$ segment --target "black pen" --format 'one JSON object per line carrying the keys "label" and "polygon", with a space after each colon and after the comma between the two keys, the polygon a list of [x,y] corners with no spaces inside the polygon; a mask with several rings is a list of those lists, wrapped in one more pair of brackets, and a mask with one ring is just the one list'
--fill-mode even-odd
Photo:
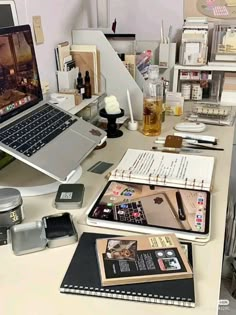
{"label": "black pen", "polygon": [[188,145],[183,147],[195,149],[208,150],[223,151],[224,151],[224,148],[214,147],[206,146],[205,144],[205,146],[201,144],[191,144],[193,145]]}
{"label": "black pen", "polygon": [[179,191],[176,192],[176,197],[178,208],[178,215],[180,220],[182,221],[186,220],[186,217],[184,209],[181,195]]}

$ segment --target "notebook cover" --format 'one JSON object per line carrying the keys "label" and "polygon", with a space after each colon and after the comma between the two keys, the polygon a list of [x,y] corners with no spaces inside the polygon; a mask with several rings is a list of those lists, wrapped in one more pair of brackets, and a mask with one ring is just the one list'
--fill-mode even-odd
{"label": "notebook cover", "polygon": [[[102,287],[100,283],[99,271],[98,266],[95,247],[96,239],[101,238],[114,237],[114,235],[91,233],[83,233],[80,238],[79,243],[76,249],[65,275],[60,287],[60,292],[64,293],[96,296],[119,299],[132,300],[151,303],[172,304],[182,306],[191,307],[195,307],[194,282],[193,278],[166,281],[150,282],[139,284],[134,284]],[[189,242],[188,249],[189,260],[192,265],[192,246]]]}

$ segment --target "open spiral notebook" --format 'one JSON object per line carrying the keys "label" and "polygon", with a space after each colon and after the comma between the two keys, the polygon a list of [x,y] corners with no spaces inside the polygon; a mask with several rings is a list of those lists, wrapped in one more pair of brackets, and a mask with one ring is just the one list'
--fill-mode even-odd
{"label": "open spiral notebook", "polygon": [[113,170],[109,179],[122,180],[126,181],[153,184],[187,188],[192,188],[210,190],[214,165],[214,157],[195,155],[189,155],[161,152],[157,152],[145,150],[128,149],[116,169]]}
{"label": "open spiral notebook", "polygon": [[176,236],[181,239],[185,239],[200,243],[204,243],[210,240],[211,189],[214,164],[214,157],[206,156],[189,155],[143,150],[128,149],[118,165],[111,173],[108,182],[102,192],[99,193],[97,198],[87,211],[87,221],[88,225],[99,226],[148,234],[167,233],[175,232]]}

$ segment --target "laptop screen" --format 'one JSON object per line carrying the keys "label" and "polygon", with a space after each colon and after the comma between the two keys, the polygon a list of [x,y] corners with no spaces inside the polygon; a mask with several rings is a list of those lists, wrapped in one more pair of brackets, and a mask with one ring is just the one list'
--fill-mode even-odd
{"label": "laptop screen", "polygon": [[10,27],[0,29],[0,123],[26,109],[36,104],[43,99],[39,76],[30,26],[28,25],[24,25],[20,26]]}

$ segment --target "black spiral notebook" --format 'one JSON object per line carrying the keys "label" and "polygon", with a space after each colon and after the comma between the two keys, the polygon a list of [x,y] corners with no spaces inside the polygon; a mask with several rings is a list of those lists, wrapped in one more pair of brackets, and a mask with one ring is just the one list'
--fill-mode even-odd
{"label": "black spiral notebook", "polygon": [[[191,307],[195,307],[194,283],[194,279],[192,278],[177,280],[172,280],[134,284],[102,287],[100,283],[100,279],[95,246],[96,239],[103,238],[114,237],[114,235],[91,233],[83,233],[80,238],[79,243],[76,249],[65,275],[60,287],[60,292],[63,293],[110,298],[145,302],[149,303],[164,304]],[[192,265],[192,247],[191,243],[183,243],[186,247],[189,261]]]}

